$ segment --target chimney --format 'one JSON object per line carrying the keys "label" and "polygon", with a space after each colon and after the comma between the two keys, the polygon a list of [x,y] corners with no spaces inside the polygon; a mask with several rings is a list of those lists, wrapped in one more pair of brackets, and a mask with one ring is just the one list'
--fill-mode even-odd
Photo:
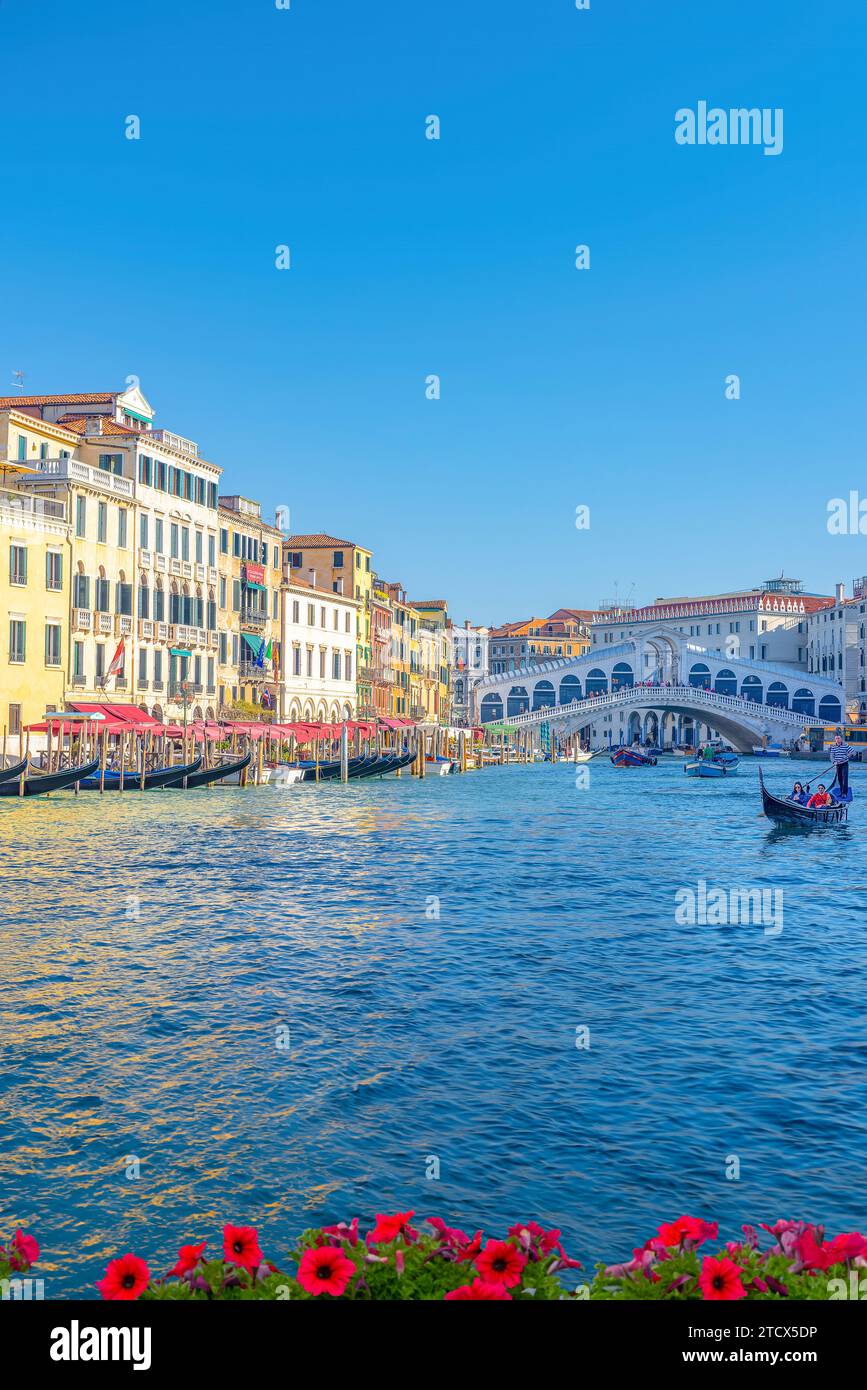
{"label": "chimney", "polygon": [[308,570],[308,580],[311,586],[316,587],[316,575],[315,568],[311,566]]}
{"label": "chimney", "polygon": [[835,588],[837,604],[842,604],[845,599],[845,583],[837,583]]}

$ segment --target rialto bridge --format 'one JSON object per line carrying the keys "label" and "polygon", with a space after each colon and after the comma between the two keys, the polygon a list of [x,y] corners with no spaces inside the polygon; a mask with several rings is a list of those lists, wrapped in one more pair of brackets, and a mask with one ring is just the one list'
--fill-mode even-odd
{"label": "rialto bridge", "polygon": [[592,651],[579,658],[562,658],[487,677],[475,686],[476,715],[482,724],[503,720],[530,727],[542,722],[554,723],[562,732],[585,731],[593,745],[628,743],[636,738],[662,746],[691,743],[717,732],[743,752],[763,738],[786,743],[796,739],[806,723],[838,723],[843,719],[844,688],[826,677],[809,675],[794,666],[766,662],[698,645],[675,630],[661,626],[634,640]]}

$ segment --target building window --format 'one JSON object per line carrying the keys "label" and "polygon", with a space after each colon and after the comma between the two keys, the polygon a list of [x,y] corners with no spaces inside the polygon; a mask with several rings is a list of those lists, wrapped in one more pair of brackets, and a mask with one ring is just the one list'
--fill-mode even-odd
{"label": "building window", "polygon": [[52,667],[61,666],[61,626],[57,623],[47,623],[45,630],[45,665]]}
{"label": "building window", "polygon": [[140,515],[140,533],[139,540],[141,548],[147,550],[149,547],[149,515],[143,511]]}
{"label": "building window", "polygon": [[160,518],[155,518],[155,553],[162,555],[164,552],[164,521]]}
{"label": "building window", "polygon": [[127,510],[124,508],[118,508],[118,548],[127,548]]}
{"label": "building window", "polygon": [[332,662],[332,676],[334,680],[339,681],[341,677],[341,658],[339,652],[334,652]]}
{"label": "building window", "polygon": [[300,677],[301,669],[301,654],[300,647],[293,647],[293,674]]}
{"label": "building window", "polygon": [[21,705],[17,703],[8,705],[8,722],[10,735],[20,735],[21,731]]}
{"label": "building window", "polygon": [[18,439],[18,461],[26,461],[27,455],[27,441],[25,436],[19,434]]}
{"label": "building window", "polygon": [[77,640],[73,642],[73,658],[72,673],[75,678],[84,678],[84,643]]}
{"label": "building window", "polygon": [[179,559],[179,526],[175,523],[170,523],[170,558]]}
{"label": "building window", "polygon": [[110,588],[108,579],[103,578],[97,578],[95,585],[95,611],[107,614],[110,610]]}
{"label": "building window", "polygon": [[333,568],[342,568],[344,564],[344,555],[343,551],[335,551],[333,554]]}
{"label": "building window", "polygon": [[289,555],[289,560],[290,568],[297,569],[301,569],[303,562],[303,552],[291,552]]}
{"label": "building window", "polygon": [[49,551],[46,555],[46,589],[52,591],[62,591],[62,564],[63,558],[61,553]]}
{"label": "building window", "polygon": [[27,582],[27,551],[25,546],[17,545],[10,545],[10,584],[23,587]]}
{"label": "building window", "polygon": [[162,682],[162,651],[158,649],[154,649],[154,680],[155,686],[161,686]]}
{"label": "building window", "polygon": [[100,502],[98,505],[98,515],[97,538],[98,542],[105,543],[107,534],[107,504]]}
{"label": "building window", "polygon": [[213,534],[209,534],[208,539],[208,562],[211,567],[215,567],[216,563],[216,539]]}
{"label": "building window", "polygon": [[10,664],[24,664],[26,657],[26,623],[22,620],[12,620],[10,622],[9,657]]}
{"label": "building window", "polygon": [[312,649],[308,649],[307,652],[306,673],[308,678],[311,678],[313,673],[313,654]]}
{"label": "building window", "polygon": [[98,684],[104,678],[105,670],[105,645],[99,642],[96,646],[96,680]]}

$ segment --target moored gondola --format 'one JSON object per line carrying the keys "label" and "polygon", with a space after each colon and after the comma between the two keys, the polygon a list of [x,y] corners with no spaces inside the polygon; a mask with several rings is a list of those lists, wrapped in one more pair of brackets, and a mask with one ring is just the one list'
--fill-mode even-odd
{"label": "moored gondola", "polygon": [[99,765],[99,759],[79,766],[51,773],[35,773],[25,778],[22,792],[20,780],[0,782],[0,796],[33,796],[61,790],[72,787],[77,783],[83,785],[85,780]]}
{"label": "moored gondola", "polygon": [[[189,763],[155,769],[145,772],[144,779],[138,770],[124,771],[123,791],[150,790],[177,782],[198,772],[202,762],[201,755]],[[100,775],[98,760],[95,773],[81,780],[81,789],[100,791],[101,777],[104,791],[119,791],[121,786],[120,772],[106,770]]]}
{"label": "moored gondola", "polygon": [[250,763],[253,754],[249,752],[242,757],[226,761],[211,767],[203,768],[191,773],[181,773],[176,778],[165,781],[160,785],[167,789],[182,789],[189,790],[213,784],[228,777],[238,776]]}
{"label": "moored gondola", "polygon": [[821,807],[808,807],[791,800],[776,797],[769,792],[765,786],[762,768],[759,766],[759,781],[762,799],[763,812],[769,819],[782,823],[810,827],[818,825],[839,824],[847,820],[849,804],[837,802]]}
{"label": "moored gondola", "polygon": [[0,767],[0,783],[12,780],[20,777],[27,767],[28,759],[26,757],[20,761],[7,767]]}

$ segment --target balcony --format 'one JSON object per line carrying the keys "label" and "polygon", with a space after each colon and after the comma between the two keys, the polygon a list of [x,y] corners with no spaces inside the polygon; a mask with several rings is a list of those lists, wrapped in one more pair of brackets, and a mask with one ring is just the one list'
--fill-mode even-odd
{"label": "balcony", "polygon": [[169,681],[168,693],[170,698],[178,699],[182,701],[186,693],[188,699],[203,693],[203,684],[186,680]]}
{"label": "balcony", "polygon": [[167,559],[165,555],[161,553],[155,553],[153,556],[153,562],[154,568],[157,572],[166,573],[167,571]]}
{"label": "balcony", "polygon": [[147,690],[149,686],[148,678],[140,676],[136,680],[137,690]]}
{"label": "balcony", "polygon": [[164,688],[164,682],[161,680],[154,679],[153,684],[153,688],[154,692],[162,692]]}
{"label": "balcony", "polygon": [[118,675],[114,678],[115,682],[115,690],[126,690],[128,686],[128,681],[126,675]]}
{"label": "balcony", "polygon": [[131,615],[115,614],[115,635],[119,637],[131,637],[133,629],[133,619]]}
{"label": "balcony", "polygon": [[[0,494],[0,513],[5,519],[27,523],[40,519],[61,522],[66,521],[66,509],[64,503],[42,498],[41,496],[3,490]],[[22,475],[22,482],[27,482],[27,475]],[[3,461],[0,457],[0,467]]]}
{"label": "balcony", "polygon": [[195,578],[197,582],[206,582],[206,567],[203,563],[195,562]]}
{"label": "balcony", "polygon": [[151,620],[145,619],[139,619],[138,626],[138,634],[140,639],[149,641],[153,639],[153,634],[154,624]]}
{"label": "balcony", "polygon": [[240,613],[240,621],[242,625],[249,627],[256,631],[263,631],[268,620],[267,614],[257,610],[250,610],[242,609]]}
{"label": "balcony", "polygon": [[152,561],[152,554],[150,550],[144,548],[140,548],[138,553],[139,559],[139,568],[150,568]]}
{"label": "balcony", "polygon": [[241,661],[238,665],[238,671],[240,679],[266,679],[266,669],[254,662],[248,661]]}
{"label": "balcony", "polygon": [[87,684],[87,677],[83,674],[74,674],[71,678],[71,688],[80,689],[86,688]]}
{"label": "balcony", "polygon": [[135,495],[134,484],[132,480],[86,464],[72,458],[63,459],[47,459],[35,461],[35,466],[41,476],[63,482],[79,482],[114,495],[130,499]]}
{"label": "balcony", "polygon": [[88,633],[92,631],[93,624],[92,619],[92,614],[89,609],[73,608],[72,613],[72,625],[73,631]]}
{"label": "balcony", "polygon": [[97,635],[111,635],[113,629],[112,614],[105,612],[94,612],[94,630]]}

